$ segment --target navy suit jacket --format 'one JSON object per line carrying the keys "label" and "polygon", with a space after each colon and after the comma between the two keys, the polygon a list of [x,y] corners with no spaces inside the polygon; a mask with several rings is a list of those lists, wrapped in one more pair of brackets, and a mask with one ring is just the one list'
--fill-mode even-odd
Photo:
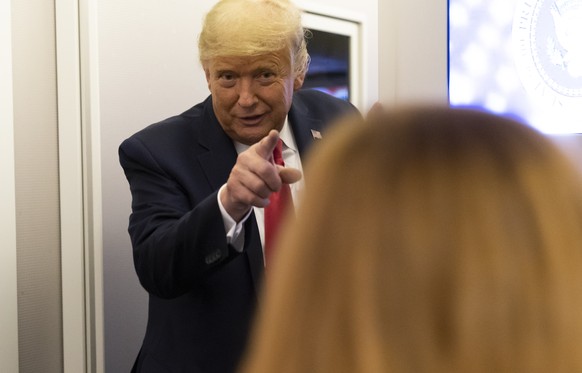
{"label": "navy suit jacket", "polygon": [[[134,372],[206,372],[226,373],[235,371],[238,360],[243,352],[255,308],[263,270],[262,250],[256,221],[253,215],[244,224],[245,240],[243,253],[239,253],[227,245],[223,221],[217,201],[217,191],[226,181],[238,157],[233,142],[222,129],[212,109],[212,97],[179,115],[149,126],[124,141],[119,148],[120,161],[129,183],[132,196],[132,212],[128,228],[132,243],[135,268],[141,284],[149,294],[149,312],[145,338],[134,368]],[[316,91],[303,90],[295,93],[289,115],[289,120],[301,157],[305,162],[306,152],[313,140],[312,130],[324,132],[326,126],[343,114],[357,112],[353,105]]]}

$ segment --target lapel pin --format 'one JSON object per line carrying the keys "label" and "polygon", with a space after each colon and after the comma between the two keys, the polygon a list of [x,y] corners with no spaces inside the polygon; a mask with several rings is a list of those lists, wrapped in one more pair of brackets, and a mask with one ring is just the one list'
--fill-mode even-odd
{"label": "lapel pin", "polygon": [[322,139],[322,136],[320,132],[316,130],[311,129],[311,133],[313,137],[313,139],[320,140]]}

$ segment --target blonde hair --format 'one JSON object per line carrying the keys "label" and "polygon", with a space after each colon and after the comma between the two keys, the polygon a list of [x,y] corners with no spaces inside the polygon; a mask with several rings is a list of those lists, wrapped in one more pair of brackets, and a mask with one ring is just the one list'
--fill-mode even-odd
{"label": "blonde hair", "polygon": [[220,0],[210,11],[206,16],[203,25],[198,44],[200,60],[203,66],[214,58],[228,56],[255,56],[279,51],[285,47],[289,50],[295,74],[302,75],[306,73],[309,65],[309,57],[306,45],[306,35],[308,31],[303,28],[301,22],[301,11],[288,0]]}
{"label": "blonde hair", "polygon": [[477,111],[461,109],[413,107],[381,113],[364,123],[355,120],[337,127],[312,154],[306,170],[306,192],[294,222],[284,234],[274,266],[267,271],[265,298],[242,371],[247,373],[462,372],[581,372],[582,364],[582,184],[568,160],[546,137],[519,122]]}

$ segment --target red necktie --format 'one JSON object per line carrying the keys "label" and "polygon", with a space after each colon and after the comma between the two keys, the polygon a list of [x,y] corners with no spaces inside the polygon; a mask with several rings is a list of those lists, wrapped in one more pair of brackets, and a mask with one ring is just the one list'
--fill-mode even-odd
{"label": "red necktie", "polygon": [[[282,221],[286,213],[286,209],[293,206],[290,188],[288,184],[283,184],[281,188],[278,192],[273,192],[269,198],[270,202],[264,211],[265,241],[264,256],[265,254],[265,264],[268,264],[273,257],[274,252],[273,247],[276,242],[277,235],[280,229]],[[273,152],[274,161],[276,165],[284,166],[284,163],[282,155],[282,141],[279,139],[277,144]]]}

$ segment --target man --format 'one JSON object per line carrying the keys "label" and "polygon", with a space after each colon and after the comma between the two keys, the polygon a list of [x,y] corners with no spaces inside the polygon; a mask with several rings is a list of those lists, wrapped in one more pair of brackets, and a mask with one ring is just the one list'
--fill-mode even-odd
{"label": "man", "polygon": [[[265,264],[263,256],[264,226],[263,209],[268,203],[271,194],[280,190],[283,184],[297,181],[310,144],[321,137],[326,125],[341,115],[356,112],[353,105],[316,91],[300,91],[309,62],[299,10],[286,0],[222,0],[206,16],[199,42],[200,58],[211,94],[207,99],[181,114],[150,126],[124,141],[120,147],[120,161],[129,182],[132,195],[132,211],[129,227],[133,248],[135,268],[141,283],[149,294],[149,317],[145,338],[133,372],[233,372],[244,349]],[[282,168],[273,164],[272,153],[280,137],[283,142],[283,154],[286,165],[294,168]],[[294,200],[302,182],[291,185]]]}

